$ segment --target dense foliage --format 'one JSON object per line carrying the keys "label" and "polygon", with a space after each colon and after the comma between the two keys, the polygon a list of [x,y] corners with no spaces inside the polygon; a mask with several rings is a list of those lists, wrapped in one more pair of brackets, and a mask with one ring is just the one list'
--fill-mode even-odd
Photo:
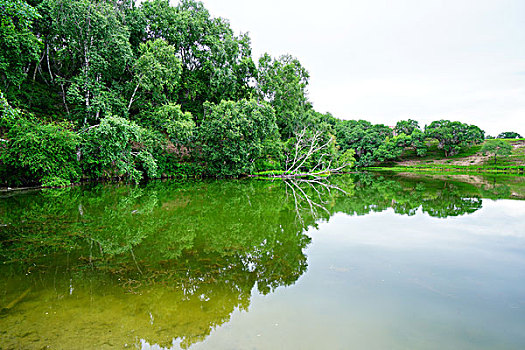
{"label": "dense foliage", "polygon": [[274,110],[271,106],[265,103],[261,104],[254,100],[242,100],[237,102],[223,101],[219,105],[209,104],[204,104],[209,111],[199,130],[199,139],[202,158],[207,163],[207,169],[213,174],[217,174],[221,176],[236,176],[254,171],[256,161],[271,153],[271,149],[278,139],[277,129]]}
{"label": "dense foliage", "polygon": [[447,157],[483,139],[483,133],[478,127],[444,120],[434,122],[422,130],[416,120],[399,121],[394,128],[361,120],[338,120],[330,114],[317,113],[308,99],[309,73],[297,58],[287,54],[276,58],[264,53],[257,61],[252,58],[250,37],[246,34],[234,34],[227,19],[213,17],[200,1],[184,0],[172,5],[168,0],[133,1],[95,0],[0,0],[0,88],[1,92],[0,157],[0,186],[41,185],[65,185],[83,179],[114,178],[137,182],[144,178],[164,176],[202,176],[227,177],[272,170],[289,173],[323,173],[395,160],[408,148],[421,156],[426,154],[429,141],[436,139]]}
{"label": "dense foliage", "polygon": [[444,150],[446,157],[458,154],[462,146],[469,146],[473,144],[481,143],[484,139],[484,132],[478,127],[474,125],[470,125],[456,121],[442,120],[433,122],[424,129],[428,137],[436,139],[439,142],[438,147]]}

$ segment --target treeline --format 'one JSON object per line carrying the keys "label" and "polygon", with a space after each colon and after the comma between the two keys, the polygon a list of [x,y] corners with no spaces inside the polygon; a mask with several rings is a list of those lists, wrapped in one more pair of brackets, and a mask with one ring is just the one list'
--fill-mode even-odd
{"label": "treeline", "polygon": [[393,128],[364,121],[343,121],[315,111],[307,96],[309,74],[297,59],[288,55],[275,58],[265,54],[257,60],[252,59],[250,37],[245,34],[236,35],[226,19],[212,17],[202,3],[192,0],[183,0],[175,6],[164,0],[136,2],[131,0],[48,0],[40,1],[0,0],[0,112],[0,185],[17,186],[27,184],[59,186],[85,179],[119,178],[137,182],[142,179],[166,176],[205,176],[228,177],[273,170],[295,173],[317,173],[366,166],[398,157],[405,148],[411,147],[420,155],[426,154],[426,140],[437,139],[446,156],[454,155],[461,147],[482,141],[485,133],[476,126],[444,120],[436,121],[422,129],[414,120],[402,121]]}

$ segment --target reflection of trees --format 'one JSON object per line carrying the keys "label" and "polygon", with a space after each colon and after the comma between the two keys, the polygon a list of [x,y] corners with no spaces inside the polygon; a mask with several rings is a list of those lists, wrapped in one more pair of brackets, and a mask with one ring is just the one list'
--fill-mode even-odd
{"label": "reflection of trees", "polygon": [[[151,333],[149,341],[169,343],[173,337],[182,339],[184,347],[205,338],[214,327],[227,321],[234,309],[247,309],[253,287],[265,295],[280,286],[292,285],[308,269],[304,250],[311,240],[304,232],[321,220],[328,220],[336,211],[358,216],[391,208],[398,214],[413,215],[420,209],[434,217],[455,216],[473,212],[481,208],[482,202],[472,189],[455,182],[400,178],[359,174],[323,179],[300,179],[281,181],[231,181],[187,183],[151,183],[144,187],[114,186],[96,186],[92,188],[74,188],[57,195],[52,192],[27,193],[3,199],[0,203],[0,262],[7,262],[1,266],[0,277],[19,279],[23,291],[30,282],[42,293],[52,293],[61,284],[66,290],[72,282],[77,291],[89,294],[91,299],[106,299],[108,287],[117,288],[115,293],[127,292],[125,302],[118,298],[115,307],[122,312],[132,306],[138,309],[137,314],[151,313],[166,331],[162,333]],[[144,329],[139,318],[133,318],[133,329]]]}
{"label": "reflection of trees", "polygon": [[420,209],[431,216],[438,217],[444,217],[461,215],[471,213],[481,208],[482,202],[478,194],[466,193],[464,187],[458,183],[407,178],[378,176],[370,174],[360,174],[353,177],[355,187],[353,196],[341,198],[336,204],[335,212],[343,212],[352,215],[363,215],[373,212],[380,212],[392,207],[395,213],[412,216]]}
{"label": "reflection of trees", "polygon": [[364,215],[374,212],[379,212],[392,208],[396,214],[414,216],[419,209],[433,217],[441,217],[456,216],[475,212],[483,206],[477,190],[473,195],[472,191],[468,191],[463,184],[455,182],[425,180],[397,177],[379,176],[371,174],[359,174],[334,177],[329,180],[287,180],[287,189],[294,201],[296,215],[300,220],[302,213],[308,213],[311,217],[328,220],[335,212],[341,212],[351,215]]}
{"label": "reflection of trees", "polygon": [[[236,308],[247,309],[254,285],[263,295],[277,288],[293,284],[307,270],[307,261],[303,251],[311,239],[303,233],[308,226],[315,224],[315,218],[304,213],[302,221],[297,219],[281,182],[269,183],[253,181],[223,181],[191,184],[153,183],[141,188],[122,186],[98,186],[91,189],[75,188],[59,196],[49,197],[44,192],[11,197],[0,203],[1,238],[0,255],[2,261],[9,262],[10,273],[4,268],[4,276],[15,275],[36,263],[41,269],[33,268],[32,283],[50,285],[74,283],[77,290],[96,284],[118,284],[126,292],[149,295],[150,303],[148,307],[169,325],[176,324],[169,336],[182,338],[187,346],[209,334],[212,328],[225,322]],[[163,303],[168,300],[175,302],[175,312]],[[181,319],[182,315],[192,320],[193,324]],[[53,282],[45,279],[53,275]]]}
{"label": "reflection of trees", "polygon": [[344,181],[338,181],[344,184],[342,188],[335,184],[320,178],[292,178],[282,181],[287,185],[286,189],[287,195],[292,197],[295,209],[296,216],[302,223],[304,212],[315,219],[329,219],[332,214],[329,209],[333,207],[336,199],[341,196],[351,196],[353,191],[353,183],[351,178],[346,177]]}

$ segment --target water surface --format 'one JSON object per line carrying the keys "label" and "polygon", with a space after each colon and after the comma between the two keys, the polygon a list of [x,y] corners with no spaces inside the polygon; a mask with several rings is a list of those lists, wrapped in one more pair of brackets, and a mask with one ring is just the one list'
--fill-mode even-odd
{"label": "water surface", "polygon": [[134,348],[211,349],[341,349],[356,348],[379,349],[521,349],[525,347],[525,210],[522,178],[492,179],[469,177],[459,179],[360,174],[321,181],[210,181],[191,183],[159,182],[142,186],[104,185],[67,189],[4,194],[0,202],[0,349]]}

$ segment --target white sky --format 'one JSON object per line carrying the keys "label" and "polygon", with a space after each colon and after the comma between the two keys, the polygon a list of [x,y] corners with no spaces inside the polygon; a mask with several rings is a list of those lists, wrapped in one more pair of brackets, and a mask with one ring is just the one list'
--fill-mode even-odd
{"label": "white sky", "polygon": [[516,131],[525,136],[525,0],[326,0],[322,1],[278,0],[253,1],[247,0],[203,0],[204,4],[214,17],[225,17],[236,32],[249,32],[255,60],[265,51],[274,56],[290,54],[298,58],[310,73],[309,97],[318,112],[329,112],[341,119],[364,119],[393,126],[398,120],[410,118],[418,120],[421,126],[438,119],[451,119],[477,125],[493,136],[503,131]]}

